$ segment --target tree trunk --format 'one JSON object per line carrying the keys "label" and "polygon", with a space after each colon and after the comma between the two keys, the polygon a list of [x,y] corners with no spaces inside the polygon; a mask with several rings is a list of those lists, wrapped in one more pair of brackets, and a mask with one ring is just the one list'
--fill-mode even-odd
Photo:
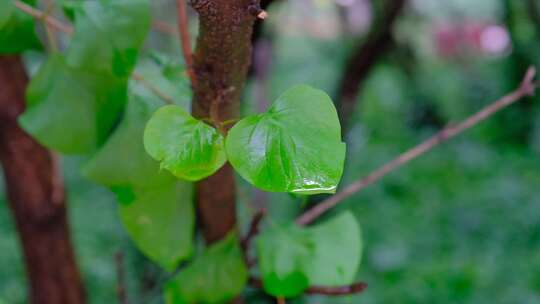
{"label": "tree trunk", "polygon": [[85,303],[84,291],[71,243],[66,211],[64,191],[61,179],[57,170],[54,156],[22,130],[18,125],[17,118],[24,110],[24,94],[28,80],[21,59],[16,56],[0,56],[0,160],[3,165],[9,203],[21,241],[29,284],[29,303],[44,304],[74,304]]}
{"label": "tree trunk", "polygon": [[[199,34],[194,55],[194,68],[197,79],[192,108],[193,115],[197,118],[210,118],[216,121],[224,121],[237,118],[239,114],[241,94],[250,62],[251,50],[251,37],[255,18],[250,12],[259,4],[254,0],[192,0],[191,5],[199,13]],[[207,242],[212,243],[222,238],[236,226],[235,187],[234,174],[231,166],[227,164],[214,175],[198,183],[196,187],[198,212],[201,220],[200,224]]]}

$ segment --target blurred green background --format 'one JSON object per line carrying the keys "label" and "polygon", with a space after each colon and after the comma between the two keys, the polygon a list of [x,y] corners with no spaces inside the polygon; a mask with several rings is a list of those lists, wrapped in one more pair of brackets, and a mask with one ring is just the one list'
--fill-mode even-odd
{"label": "blurred green background", "polygon": [[[540,98],[529,98],[424,156],[349,199],[334,212],[351,209],[362,224],[365,250],[358,278],[370,284],[368,290],[361,295],[338,298],[305,297],[289,303],[540,303]],[[536,0],[411,0],[393,28],[394,42],[389,50],[377,63],[362,86],[353,123],[347,135],[348,159],[342,185],[351,183],[448,124],[459,121],[516,87],[529,63],[540,67],[540,2]],[[282,0],[272,6],[263,33],[269,44],[268,75],[249,80],[243,102],[244,114],[260,110],[292,84],[305,83],[321,88],[334,95],[353,46],[364,40],[385,2],[378,0]],[[162,303],[160,285],[168,277],[136,251],[119,223],[114,196],[106,190],[83,179],[79,170],[84,158],[63,158],[64,174],[69,194],[69,211],[75,245],[91,303],[116,303],[116,279],[114,257],[117,252],[124,253],[131,303]],[[0,297],[7,303],[25,303],[24,271],[12,221],[2,195],[0,209]],[[305,205],[304,200],[284,194],[272,194],[260,199],[277,221],[291,221]],[[262,195],[240,181],[239,214],[243,226],[250,220],[249,200]],[[154,32],[147,44],[164,52],[178,53],[174,38]],[[168,1],[155,1],[155,18],[174,24]],[[247,303],[272,303],[276,301],[248,291]]]}

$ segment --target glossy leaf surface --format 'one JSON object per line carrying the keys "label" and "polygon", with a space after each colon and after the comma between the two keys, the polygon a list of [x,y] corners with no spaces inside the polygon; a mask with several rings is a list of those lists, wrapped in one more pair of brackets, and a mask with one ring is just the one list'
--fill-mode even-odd
{"label": "glossy leaf surface", "polygon": [[198,303],[224,303],[241,293],[248,279],[248,274],[238,239],[233,231],[229,236],[208,248],[202,255],[197,258],[168,283],[165,289],[165,298],[167,304]]}
{"label": "glossy leaf surface", "polygon": [[[16,54],[28,50],[41,48],[41,44],[36,35],[34,18],[16,8],[13,0],[0,0],[0,54]],[[35,0],[25,0],[24,3],[31,5],[35,5]]]}
{"label": "glossy leaf surface", "polygon": [[161,166],[180,178],[192,181],[200,180],[214,173],[225,163],[226,159],[224,148],[223,138],[216,129],[208,125],[201,121],[195,119],[180,107],[174,105],[170,105],[161,108],[154,114],[148,123],[144,135],[144,144],[147,152],[155,159],[161,162]]}
{"label": "glossy leaf surface", "polygon": [[345,144],[341,142],[341,134],[339,120],[334,106],[328,95],[321,91],[305,85],[299,85],[288,90],[278,98],[266,113],[247,117],[238,122],[229,132],[226,142],[227,154],[230,162],[240,175],[257,187],[266,191],[279,192],[292,192],[305,194],[326,193],[334,193],[342,175],[345,153]]}
{"label": "glossy leaf surface", "polygon": [[303,228],[292,225],[284,227],[276,225],[261,235],[257,240],[257,249],[265,290],[272,295],[290,297],[299,295],[309,286],[315,285],[324,286],[337,286],[351,284],[355,277],[361,259],[362,245],[360,228],[354,216],[350,212],[346,212],[322,224],[313,227]]}

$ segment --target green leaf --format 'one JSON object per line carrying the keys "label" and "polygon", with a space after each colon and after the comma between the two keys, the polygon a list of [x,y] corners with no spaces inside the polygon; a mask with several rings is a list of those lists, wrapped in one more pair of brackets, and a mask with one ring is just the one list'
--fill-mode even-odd
{"label": "green leaf", "polygon": [[257,249],[261,272],[262,272],[264,289],[269,293],[275,296],[291,297],[300,295],[308,286],[316,285],[331,286],[338,286],[350,284],[354,281],[361,258],[362,244],[360,227],[351,212],[346,212],[318,226],[307,228],[302,228],[292,225],[283,227],[275,225],[257,238]]}
{"label": "green leaf", "polygon": [[239,245],[239,241],[234,232],[231,232],[226,238],[208,248],[202,255],[197,258],[166,285],[165,290],[166,304],[196,303],[224,303],[241,293],[247,282],[248,276],[248,271],[243,259],[243,254]]}
{"label": "green leaf", "polygon": [[[151,56],[147,56],[140,61],[136,68],[137,73],[143,77],[146,84],[149,84],[174,101],[175,104],[179,105],[184,109],[189,112],[190,110],[192,94],[190,83],[184,65],[178,63],[163,55],[155,54]],[[130,84],[130,91],[146,99],[152,99],[162,103],[163,100],[139,81],[132,80]]]}
{"label": "green leaf", "polygon": [[299,85],[288,90],[277,99],[269,110],[265,113],[247,117],[238,122],[229,132],[226,142],[226,148],[229,161],[242,177],[257,187],[266,191],[277,192],[291,192],[303,194],[328,193],[334,193],[342,175],[346,148],[345,144],[341,142],[340,126],[337,113],[331,100],[325,93],[305,85]]}
{"label": "green leaf", "polygon": [[147,152],[155,159],[161,162],[161,166],[180,178],[192,181],[196,181],[211,175],[219,169],[225,163],[226,159],[224,148],[223,138],[216,129],[208,125],[201,121],[195,119],[180,107],[174,105],[170,105],[161,108],[154,114],[148,123],[144,135],[144,144]]}
{"label": "green leaf", "polygon": [[192,184],[180,181],[171,180],[149,188],[134,188],[134,199],[131,203],[119,205],[120,217],[125,228],[139,249],[152,260],[168,271],[174,271],[180,262],[190,257],[193,250],[193,238],[195,219],[192,198]]}
{"label": "green leaf", "polygon": [[117,118],[118,114],[122,109],[126,93],[126,89],[118,79],[109,77],[105,75],[100,76],[67,66],[63,57],[58,54],[52,54],[42,66],[30,83],[27,89],[27,110],[19,119],[21,126],[45,146],[55,149],[64,153],[82,153],[94,150],[97,145],[105,140]]}
{"label": "green leaf", "polygon": [[61,7],[64,14],[71,22],[74,22],[75,18],[75,14],[77,10],[82,10],[83,8],[83,2],[75,0],[63,0],[59,2],[60,7]]}
{"label": "green leaf", "polygon": [[67,59],[68,65],[99,73],[111,74],[118,77],[127,78],[135,65],[138,52],[146,37],[150,26],[150,6],[148,0],[110,0],[108,1],[86,1],[81,4],[82,9],[75,9],[75,32],[68,50]]}
{"label": "green leaf", "polygon": [[[41,43],[36,35],[34,20],[32,17],[16,8],[13,0],[0,0],[0,54],[15,54],[34,49],[37,50],[42,48]],[[30,5],[35,5],[35,0],[24,0],[23,2]]]}
{"label": "green leaf", "polygon": [[88,1],[81,3],[79,8],[75,10],[75,32],[65,59],[56,53],[41,68],[36,77],[32,80],[28,91],[29,105],[21,120],[22,127],[46,146],[64,153],[78,154],[92,152],[104,142],[117,122],[124,108],[127,98],[128,77],[132,70],[140,47],[149,28],[149,0],[112,0],[108,1]]}
{"label": "green leaf", "polygon": [[162,104],[160,101],[141,97],[137,95],[132,95],[128,103],[126,114],[114,132],[103,146],[90,160],[83,169],[83,172],[86,177],[94,181],[109,187],[127,185],[134,186],[147,187],[160,184],[164,181],[170,180],[173,177],[167,172],[160,170],[159,163],[154,160],[146,153],[143,143],[143,135],[145,126],[151,115]]}
{"label": "green leaf", "polygon": [[[144,127],[154,111],[165,103],[140,87],[131,94],[125,115],[114,132],[103,146],[83,168],[84,175],[94,181],[109,187],[115,192],[120,202],[120,216],[127,231],[139,249],[151,259],[169,271],[174,270],[180,262],[188,258],[192,252],[192,241],[194,225],[194,213],[192,205],[192,185],[186,182],[178,181],[169,173],[160,169],[159,164],[146,153],[143,144]],[[166,83],[171,86],[170,81],[158,76],[160,70],[156,67],[158,73],[152,78],[146,79],[154,85]],[[178,102],[186,107],[189,99],[183,99]],[[133,81],[132,88],[140,85]],[[150,76],[143,71],[145,77]]]}

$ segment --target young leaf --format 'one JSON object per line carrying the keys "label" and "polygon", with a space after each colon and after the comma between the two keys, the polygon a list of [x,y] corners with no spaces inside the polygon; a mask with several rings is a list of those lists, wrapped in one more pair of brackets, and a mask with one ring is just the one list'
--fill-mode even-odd
{"label": "young leaf", "polygon": [[127,100],[127,91],[128,77],[134,66],[138,51],[142,45],[150,23],[148,0],[113,0],[108,1],[84,1],[75,11],[75,32],[64,61],[58,54],[52,56],[41,68],[37,75],[31,82],[28,94],[30,101],[27,111],[20,119],[25,130],[46,146],[64,153],[85,153],[92,152],[104,142],[117,122]]}
{"label": "young leaf", "polygon": [[[18,10],[15,6],[13,0],[0,0],[0,54],[16,54],[27,50],[36,49],[41,49],[41,44],[35,33],[34,18]],[[36,0],[24,0],[23,2],[30,5],[35,5]]]}
{"label": "young leaf", "polygon": [[144,145],[148,153],[155,159],[161,162],[161,166],[180,178],[192,181],[200,180],[214,173],[225,163],[226,159],[224,148],[223,138],[216,129],[194,118],[181,108],[174,105],[170,105],[161,108],[154,114],[148,123],[144,133]]}
{"label": "young leaf", "polygon": [[299,295],[309,286],[313,285],[336,286],[351,284],[355,277],[361,258],[362,245],[360,228],[354,216],[348,211],[339,216],[320,225],[308,228],[301,228],[293,225],[286,227],[276,225],[257,238],[257,249],[261,272],[262,272],[264,289],[269,293],[276,296],[291,297]]}
{"label": "young leaf", "polygon": [[345,155],[345,144],[341,142],[341,135],[340,126],[336,110],[330,98],[323,92],[305,85],[299,85],[288,90],[276,100],[270,109],[265,113],[247,117],[238,122],[229,132],[226,142],[226,149],[229,160],[238,173],[252,184],[266,191],[279,192],[291,192],[304,194],[327,193],[334,193],[342,174]]}
{"label": "young leaf", "polygon": [[165,299],[167,304],[196,303],[203,303],[207,304],[220,303],[224,303],[241,293],[247,282],[248,276],[248,271],[243,259],[243,255],[237,238],[235,233],[231,231],[231,234],[224,239],[208,248],[202,255],[197,258],[166,285],[165,290]]}
{"label": "young leaf", "polygon": [[192,184],[180,181],[171,180],[149,188],[134,188],[134,200],[130,203],[119,204],[119,212],[123,225],[139,249],[152,260],[168,271],[174,271],[180,262],[191,256],[193,247],[193,236],[195,220],[192,198]]}

